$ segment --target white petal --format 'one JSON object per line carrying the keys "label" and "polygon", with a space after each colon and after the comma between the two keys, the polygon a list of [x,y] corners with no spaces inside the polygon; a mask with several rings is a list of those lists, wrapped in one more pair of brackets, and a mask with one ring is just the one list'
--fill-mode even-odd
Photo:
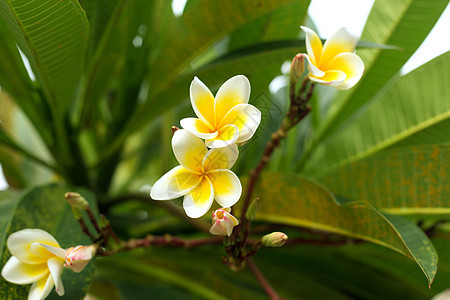
{"label": "white petal", "polygon": [[202,170],[201,163],[205,154],[207,153],[207,149],[203,141],[199,138],[190,133],[184,129],[180,129],[175,132],[172,141],[172,147],[175,155],[179,163],[184,167],[192,172],[200,174]]}
{"label": "white petal", "polygon": [[211,182],[213,186],[214,192],[214,198],[221,206],[226,207],[230,207],[234,205],[240,198],[242,193],[242,186],[239,179],[232,171],[228,170],[215,170],[208,173],[207,175]]}
{"label": "white petal", "polygon": [[305,33],[305,41],[307,52],[312,61],[316,66],[320,65],[320,61],[323,49],[322,42],[318,36],[314,31],[309,28],[304,26],[300,26],[301,28]]}
{"label": "white petal", "polygon": [[336,32],[326,41],[324,45],[322,58],[319,66],[323,66],[327,64],[337,55],[341,53],[348,52],[353,52],[355,49],[359,37],[353,34],[345,28],[341,28]]}
{"label": "white petal", "polygon": [[186,169],[182,166],[177,166],[168,172],[159,179],[152,187],[150,194],[151,198],[155,200],[167,200],[174,199],[187,194],[199,184],[202,178],[198,175],[193,173]]}
{"label": "white petal", "polygon": [[219,126],[220,127],[227,124],[232,124],[237,126],[239,130],[239,136],[235,143],[242,143],[250,139],[254,134],[260,123],[261,119],[261,114],[260,110],[252,105],[248,104],[239,104],[230,110],[224,118]]}
{"label": "white petal", "polygon": [[184,197],[183,206],[187,215],[192,218],[198,218],[202,216],[207,213],[211,206],[213,202],[214,196],[214,192],[213,187],[209,179],[205,176],[200,184],[188,194]]}
{"label": "white petal", "polygon": [[67,251],[59,247],[56,247],[41,243],[33,243],[30,248],[32,252],[37,252],[33,249],[35,249],[39,247],[43,247],[51,253],[63,259],[64,259]]}
{"label": "white petal", "polygon": [[224,223],[220,221],[217,221],[212,225],[210,229],[210,233],[214,235],[219,235],[223,236],[228,235],[227,232],[226,227]]}
{"label": "white petal", "polygon": [[309,76],[310,80],[326,85],[334,87],[337,87],[344,83],[347,78],[346,74],[344,72],[336,70],[331,70],[333,71],[326,71],[324,76],[320,78],[316,78],[313,76]]}
{"label": "white petal", "polygon": [[58,243],[54,237],[45,231],[40,229],[26,229],[19,231],[12,234],[8,237],[7,244],[8,248],[13,256],[15,256],[23,262],[33,264],[38,264],[46,262],[49,257],[51,256],[46,249],[42,248],[42,252],[36,253],[31,252],[30,249],[31,245],[35,242],[39,242],[56,247],[60,247]]}
{"label": "white petal", "polygon": [[24,263],[19,260],[13,255],[6,263],[2,270],[1,275],[8,281],[12,283],[19,284],[28,284],[36,281],[44,277],[49,272],[46,264],[28,264]]}
{"label": "white petal", "polygon": [[308,55],[304,55],[305,58],[308,63],[308,69],[311,74],[316,77],[321,77],[325,75],[325,72],[322,71],[315,66],[311,61]]}
{"label": "white petal", "polygon": [[197,116],[207,124],[212,129],[215,123],[214,118],[214,98],[212,94],[208,88],[201,80],[194,76],[194,80],[191,82],[190,91],[190,98],[193,109]]}
{"label": "white petal", "polygon": [[242,103],[248,103],[250,95],[250,83],[246,76],[242,75],[237,75],[227,80],[220,88],[216,95],[215,102],[215,108],[216,122],[219,123],[228,112],[230,110],[235,106]]}
{"label": "white petal", "polygon": [[198,137],[204,139],[210,139],[214,138],[218,135],[218,131],[211,132],[211,131],[208,127],[202,120],[194,118],[185,118],[180,121],[180,123],[181,127]]}
{"label": "white petal", "polygon": [[364,70],[364,64],[360,57],[353,53],[343,53],[337,55],[330,63],[328,67],[331,70],[338,70],[343,72],[347,75],[345,81],[335,88],[342,89],[348,89],[352,87],[359,81],[363,74]]}
{"label": "white petal", "polygon": [[34,283],[33,284],[30,289],[28,296],[28,300],[41,300],[46,298],[50,293],[54,285],[54,282],[51,275],[49,274],[48,276],[44,277],[38,281]]}
{"label": "white petal", "polygon": [[59,296],[61,296],[65,293],[63,284],[61,278],[63,270],[64,260],[59,259],[61,258],[53,257],[55,258],[50,258],[47,263],[49,269],[55,286],[55,290]]}
{"label": "white petal", "polygon": [[213,148],[208,151],[204,158],[202,163],[205,171],[210,171],[218,169],[231,169],[235,163],[239,155],[239,151],[236,144],[232,143],[226,147],[218,148]]}
{"label": "white petal", "polygon": [[224,220],[223,221],[225,225],[226,232],[228,236],[231,236],[234,227],[239,224],[239,221],[232,215],[228,213],[224,216]]}
{"label": "white petal", "polygon": [[230,125],[226,125],[219,129],[218,134],[218,136],[213,139],[209,139],[205,141],[206,146],[210,148],[217,148],[226,147],[236,142],[239,136],[239,130],[237,126],[232,124],[228,124]]}

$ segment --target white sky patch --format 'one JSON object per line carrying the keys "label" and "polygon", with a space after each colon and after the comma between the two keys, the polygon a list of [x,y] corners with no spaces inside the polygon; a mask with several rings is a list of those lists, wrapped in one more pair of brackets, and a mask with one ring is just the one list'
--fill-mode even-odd
{"label": "white sky patch", "polygon": [[360,36],[362,32],[371,9],[374,3],[374,0],[342,0],[338,1],[334,0],[312,0],[308,10],[308,14],[314,22],[317,27],[320,38],[327,39],[342,26],[348,28],[351,32]]}
{"label": "white sky patch", "polygon": [[401,70],[401,73],[404,74],[408,73],[419,66],[444,53],[450,50],[450,39],[448,38],[449,34],[450,26],[450,4],[449,4],[435,25],[430,33],[421,45],[413,55],[406,63]]}
{"label": "white sky patch", "polygon": [[172,0],[172,10],[175,16],[178,17],[182,15],[186,4],[187,2],[187,0]]}

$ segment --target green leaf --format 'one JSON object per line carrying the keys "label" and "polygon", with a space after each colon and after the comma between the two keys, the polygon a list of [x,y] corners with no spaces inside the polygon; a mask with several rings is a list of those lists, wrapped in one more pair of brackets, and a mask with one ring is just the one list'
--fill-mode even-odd
{"label": "green leaf", "polygon": [[430,285],[435,275],[437,266],[437,254],[433,246],[426,236],[414,223],[398,217],[384,215],[369,204],[361,201],[339,203],[325,187],[315,182],[295,174],[268,173],[263,173],[253,195],[261,198],[260,205],[257,212],[256,219],[282,224],[300,226],[327,231],[361,239],[378,244],[398,252],[416,261],[423,271]]}
{"label": "green leaf", "polygon": [[403,147],[386,150],[378,154],[345,166],[329,173],[319,179],[323,183],[335,194],[348,199],[366,201],[379,208],[390,213],[403,214],[419,213],[423,214],[438,213],[450,213],[450,179],[448,171],[450,167],[450,147],[439,145],[426,145],[418,146]]}
{"label": "green leaf", "polygon": [[[4,265],[9,258],[10,254],[4,242],[9,235],[17,231],[28,228],[39,228],[48,232],[54,236],[58,241],[63,249],[79,245],[87,245],[91,243],[89,239],[83,234],[77,221],[73,218],[70,207],[64,199],[64,194],[68,191],[80,192],[90,203],[95,208],[95,200],[92,194],[84,189],[62,186],[53,184],[48,186],[37,187],[23,193],[16,197],[15,206],[13,200],[3,200],[9,193],[4,193],[0,194],[0,206],[4,203],[8,203],[10,220],[1,227],[1,256],[0,265]],[[65,296],[69,299],[82,299],[93,277],[94,267],[92,261],[86,269],[79,273],[75,273],[69,270],[64,270],[62,278],[65,289]],[[28,292],[29,285],[25,286],[10,284],[1,277],[0,284],[0,299],[25,299]],[[61,299],[53,290],[48,299]]]}
{"label": "green leaf", "polygon": [[349,91],[345,91],[339,101],[335,101],[335,105],[330,109],[329,116],[315,135],[311,143],[308,147],[307,152],[298,167],[302,168],[308,160],[309,156],[320,143],[343,126],[349,124],[349,120],[365,105],[375,100],[380,90],[390,85],[392,80],[395,80],[400,69],[420,45],[432,28],[447,5],[449,1],[441,0],[431,2],[426,0],[396,1],[382,0],[384,1],[376,1],[367,22],[362,39],[382,44],[387,44],[401,47],[403,51],[391,51],[369,50],[360,53],[364,60],[366,65],[365,73],[359,84]]}
{"label": "green leaf", "polygon": [[445,127],[450,119],[450,87],[447,83],[450,79],[450,51],[406,75],[401,77],[388,89],[380,93],[376,101],[372,103],[362,115],[350,125],[322,143],[308,163],[305,169],[305,173],[317,176],[322,176],[333,170],[370,156],[388,147],[392,147],[399,143],[403,146],[418,144],[449,143],[450,137]]}
{"label": "green leaf", "polygon": [[88,39],[88,24],[85,14],[78,1],[69,0],[53,1],[38,0],[34,1],[20,0],[21,1],[1,0],[0,5],[1,15],[12,30],[17,43],[29,60],[37,79],[42,86],[45,94],[56,111],[65,112],[71,104],[74,93],[82,73]]}
{"label": "green leaf", "polygon": [[[300,28],[299,26],[303,24],[310,1],[308,0],[299,0],[282,6],[274,10],[267,15],[256,19],[238,29],[230,36],[229,47],[228,47],[231,51],[243,48],[253,44],[277,40],[291,39],[298,36],[300,32]],[[291,17],[293,11],[297,12],[295,18]]]}

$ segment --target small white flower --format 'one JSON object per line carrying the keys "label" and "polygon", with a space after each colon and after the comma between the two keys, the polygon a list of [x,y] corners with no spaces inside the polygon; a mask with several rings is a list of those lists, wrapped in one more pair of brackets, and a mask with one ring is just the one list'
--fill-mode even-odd
{"label": "small white flower", "polygon": [[248,79],[243,75],[237,75],[227,80],[220,88],[217,93],[215,98],[205,84],[196,77],[193,80],[190,87],[190,98],[193,109],[198,118],[185,118],[180,121],[181,126],[196,136],[205,140],[206,146],[210,148],[218,148],[227,146],[234,143],[243,143],[247,141],[252,137],[260,123],[261,119],[261,113],[257,108],[252,105],[248,104],[250,93],[250,84]]}
{"label": "small white flower", "polygon": [[7,242],[7,246],[12,255],[3,268],[1,274],[9,282],[23,285],[32,283],[28,298],[30,300],[44,299],[48,296],[54,286],[58,295],[64,295],[64,289],[61,277],[65,260],[66,250],[62,249],[54,237],[42,230],[38,229],[25,229],[14,233],[9,236]]}
{"label": "small white flower", "polygon": [[202,140],[185,130],[181,129],[175,132],[172,141],[172,147],[175,155],[180,165],[174,168],[161,177],[152,187],[150,195],[154,200],[169,200],[184,196],[183,206],[188,216],[192,218],[198,218],[207,213],[211,206],[214,199],[222,206],[229,207],[235,204],[240,198],[242,191],[242,187],[238,177],[233,172],[229,170],[234,164],[238,156],[238,150],[236,145],[232,144],[226,147],[220,148],[215,148],[208,150]]}
{"label": "small white flower", "polygon": [[221,235],[225,236],[225,235],[229,236],[232,234],[233,228],[239,224],[239,221],[229,212],[231,212],[231,208],[220,208],[213,212],[212,219],[213,224],[211,228],[210,229],[210,233],[214,235]]}
{"label": "small white flower", "polygon": [[304,55],[308,62],[309,78],[313,81],[340,89],[344,90],[353,87],[360,79],[364,71],[364,64],[360,57],[353,53],[357,43],[358,37],[351,33],[345,28],[341,28],[328,39],[323,46],[320,39],[314,31],[309,28],[301,26],[306,35],[306,47],[308,55]]}

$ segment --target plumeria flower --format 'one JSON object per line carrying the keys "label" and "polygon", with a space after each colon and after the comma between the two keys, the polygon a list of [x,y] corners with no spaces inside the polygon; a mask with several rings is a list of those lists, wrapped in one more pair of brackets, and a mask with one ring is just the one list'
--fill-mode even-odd
{"label": "plumeria flower", "polygon": [[206,146],[210,148],[217,148],[224,147],[233,143],[242,143],[248,140],[252,137],[260,123],[261,119],[261,112],[254,106],[248,104],[250,93],[250,84],[246,76],[238,75],[227,80],[220,88],[217,93],[215,98],[205,84],[195,77],[190,86],[190,98],[193,109],[198,118],[186,118],[179,121],[182,127],[196,136],[205,139]]}
{"label": "plumeria flower", "polygon": [[181,129],[175,132],[172,141],[172,147],[175,155],[180,165],[174,168],[161,177],[153,186],[150,194],[153,199],[158,200],[169,200],[184,196],[183,206],[188,216],[192,218],[197,218],[203,216],[210,208],[214,199],[222,206],[229,207],[233,205],[239,200],[242,190],[241,184],[237,176],[233,172],[229,170],[234,164],[238,156],[238,150],[236,145],[232,144],[227,147],[219,148],[215,148],[208,150],[202,140],[185,130]]}
{"label": "plumeria flower", "polygon": [[13,256],[9,259],[3,268],[1,274],[7,281],[17,284],[32,284],[28,297],[29,300],[39,299],[43,299],[47,297],[54,286],[58,295],[64,295],[64,289],[61,277],[65,260],[66,251],[62,249],[53,236],[43,230],[37,229],[25,229],[14,233],[9,236],[7,242],[7,247]]}
{"label": "plumeria flower", "polygon": [[306,47],[308,55],[304,55],[308,62],[309,78],[313,81],[340,89],[344,90],[352,87],[358,82],[362,75],[364,70],[364,64],[360,57],[353,53],[357,43],[358,37],[349,32],[346,28],[341,28],[328,39],[323,46],[321,40],[313,30],[303,26],[301,27],[306,35]]}
{"label": "plumeria flower", "polygon": [[231,212],[231,208],[220,208],[213,212],[212,218],[213,224],[211,228],[210,229],[210,233],[214,235],[221,235],[225,236],[225,235],[229,236],[232,234],[233,228],[239,224],[239,221],[229,212]]}

